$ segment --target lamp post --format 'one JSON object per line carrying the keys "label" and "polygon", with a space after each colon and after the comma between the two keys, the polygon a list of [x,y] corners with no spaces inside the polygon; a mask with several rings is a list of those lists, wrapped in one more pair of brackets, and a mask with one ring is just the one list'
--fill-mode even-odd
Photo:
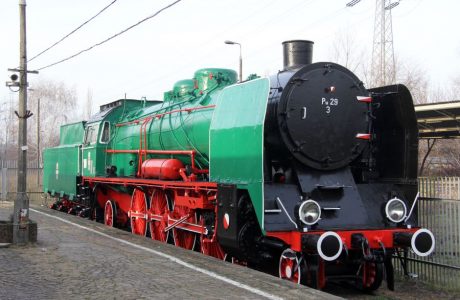
{"label": "lamp post", "polygon": [[223,43],[230,45],[238,45],[240,50],[239,61],[239,81],[241,82],[243,81],[242,70],[242,51],[241,44],[237,42],[227,40]]}

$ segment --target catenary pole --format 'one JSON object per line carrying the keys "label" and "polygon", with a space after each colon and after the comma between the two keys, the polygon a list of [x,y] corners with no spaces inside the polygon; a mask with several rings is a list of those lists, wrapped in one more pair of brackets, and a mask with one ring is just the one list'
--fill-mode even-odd
{"label": "catenary pole", "polygon": [[13,244],[26,244],[29,240],[29,200],[26,193],[27,181],[27,118],[31,115],[27,110],[27,66],[26,43],[26,0],[19,0],[20,20],[20,57],[19,80],[19,107],[16,113],[18,117],[18,161],[17,184],[17,196],[14,205],[13,230]]}

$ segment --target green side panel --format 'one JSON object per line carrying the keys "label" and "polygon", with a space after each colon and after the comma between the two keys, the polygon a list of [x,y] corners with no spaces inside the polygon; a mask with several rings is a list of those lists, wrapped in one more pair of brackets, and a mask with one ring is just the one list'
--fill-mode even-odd
{"label": "green side panel", "polygon": [[218,100],[211,123],[210,134],[210,180],[219,183],[237,183],[238,187],[248,190],[256,212],[259,223],[263,228],[263,131],[269,91],[269,82],[267,78],[253,80],[242,84],[230,86],[223,90]]}
{"label": "green side panel", "polygon": [[81,144],[83,141],[85,128],[84,127],[85,122],[79,122],[77,123],[67,124],[60,127],[60,145],[66,145]]}
{"label": "green side panel", "polygon": [[43,186],[44,192],[49,192],[53,191],[60,195],[67,195],[71,201],[76,194],[76,180],[77,176],[80,172],[79,167],[80,163],[79,151],[78,145],[69,145],[67,146],[61,146],[53,148],[49,148],[44,151],[44,165]]}
{"label": "green side panel", "polygon": [[105,176],[105,147],[99,146],[88,146],[83,148],[82,153],[82,175],[86,177]]}

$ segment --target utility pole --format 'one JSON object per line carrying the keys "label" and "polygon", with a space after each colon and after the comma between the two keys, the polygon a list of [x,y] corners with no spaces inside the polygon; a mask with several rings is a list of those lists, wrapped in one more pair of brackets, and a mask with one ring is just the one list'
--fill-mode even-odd
{"label": "utility pole", "polygon": [[17,113],[19,119],[18,138],[18,162],[17,197],[14,204],[13,235],[13,244],[23,244],[28,243],[29,231],[29,200],[26,193],[27,181],[27,117],[26,113],[27,109],[27,67],[26,44],[26,4],[25,0],[19,0],[20,14],[20,60],[19,93],[19,109]]}
{"label": "utility pole", "polygon": [[27,244],[29,241],[29,200],[26,193],[27,183],[27,119],[33,114],[27,108],[27,89],[28,85],[27,78],[27,73],[39,73],[36,71],[27,71],[26,39],[26,0],[19,0],[20,24],[20,65],[19,69],[9,69],[7,70],[19,73],[19,82],[17,82],[18,78],[16,74],[11,75],[11,82],[5,83],[11,89],[12,86],[19,88],[19,108],[15,113],[18,118],[18,161],[17,184],[17,196],[14,204],[13,225],[13,244]]}

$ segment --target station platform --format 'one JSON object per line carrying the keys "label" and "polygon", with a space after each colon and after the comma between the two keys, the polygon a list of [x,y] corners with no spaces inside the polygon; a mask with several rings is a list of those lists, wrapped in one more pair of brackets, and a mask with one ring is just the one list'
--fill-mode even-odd
{"label": "station platform", "polygon": [[[260,272],[237,265],[233,265],[201,254],[133,235],[122,230],[110,228],[98,223],[38,206],[30,206],[30,218],[38,223],[38,239],[37,243],[22,247],[12,245],[0,249],[0,299],[61,299],[65,298],[104,299],[255,299],[341,299],[335,296],[303,286],[297,285]],[[0,220],[6,220],[12,211],[13,203],[3,202],[0,205]]]}

